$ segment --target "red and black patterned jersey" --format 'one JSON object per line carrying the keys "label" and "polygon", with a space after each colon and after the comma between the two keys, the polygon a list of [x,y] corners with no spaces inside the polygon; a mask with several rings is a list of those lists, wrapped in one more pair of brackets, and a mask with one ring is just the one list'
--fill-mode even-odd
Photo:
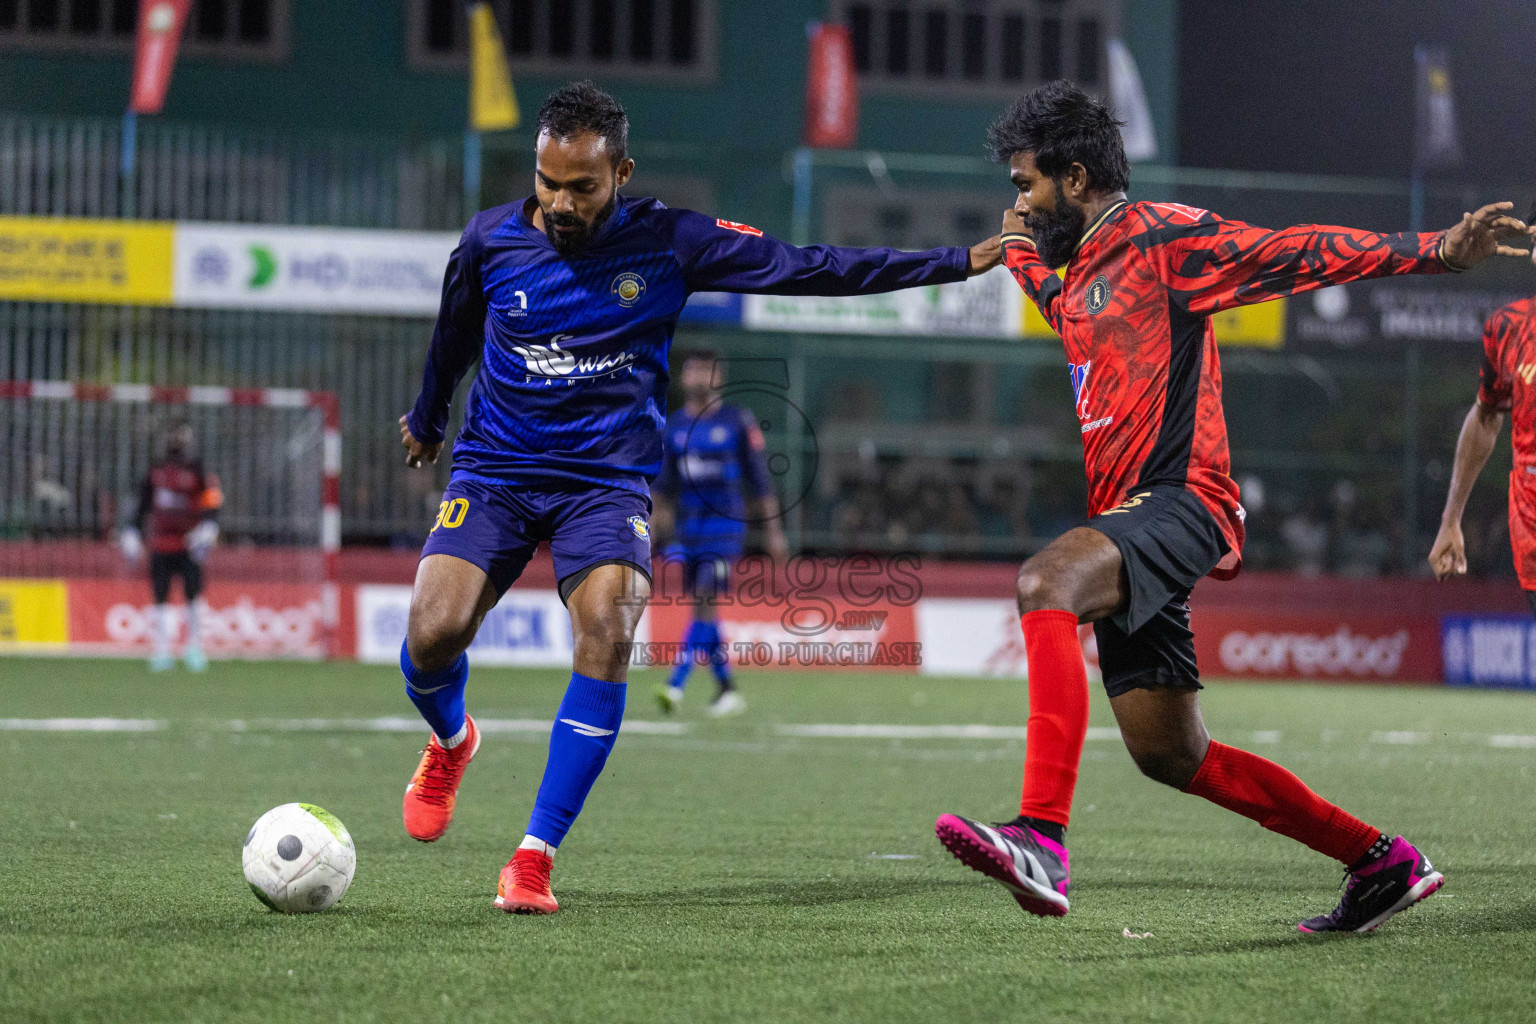
{"label": "red and black patterned jersey", "polygon": [[1385,235],[1339,227],[1300,226],[1275,231],[1224,219],[1205,210],[1170,203],[1120,202],[1103,213],[1085,235],[1060,279],[1041,261],[1027,235],[1003,235],[1004,262],[1063,341],[1071,371],[1089,484],[1089,516],[1097,515],[1123,502],[1131,489],[1170,483],[1188,488],[1214,514],[1231,550],[1211,576],[1230,579],[1240,568],[1244,513],[1231,472],[1221,393],[1221,371],[1210,316],[1220,310],[1359,279],[1409,273],[1439,273],[1449,269],[1440,256],[1444,233]]}
{"label": "red and black patterned jersey", "polygon": [[141,486],[137,525],[145,535],[149,549],[156,553],[179,553],[187,550],[186,534],[205,519],[214,517],[223,504],[223,497],[217,476],[204,470],[200,462],[166,460],[152,466]]}
{"label": "red and black patterned jersey", "polygon": [[1494,312],[1485,324],[1478,402],[1487,409],[1510,413],[1514,462],[1511,478],[1511,501],[1522,500],[1526,506],[1536,509],[1536,386],[1536,298],[1527,298],[1509,304]]}

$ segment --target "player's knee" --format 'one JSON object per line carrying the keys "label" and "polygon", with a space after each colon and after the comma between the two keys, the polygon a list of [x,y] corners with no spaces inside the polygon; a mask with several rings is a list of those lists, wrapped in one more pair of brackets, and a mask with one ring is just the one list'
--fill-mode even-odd
{"label": "player's knee", "polygon": [[1141,773],[1150,779],[1180,790],[1185,789],[1196,774],[1204,755],[1203,745],[1193,742],[1186,742],[1175,739],[1144,743],[1127,742],[1128,751]]}
{"label": "player's knee", "polygon": [[406,642],[407,650],[413,664],[419,669],[429,672],[448,666],[468,647],[473,638],[474,628],[473,615],[439,605],[413,603],[410,611]]}
{"label": "player's knee", "polygon": [[1020,615],[1043,609],[1063,609],[1072,610],[1069,596],[1059,584],[1054,574],[1033,568],[1027,563],[1020,571],[1017,581],[1017,602]]}
{"label": "player's knee", "polygon": [[581,624],[574,632],[574,641],[578,658],[582,663],[603,665],[611,669],[628,664],[632,650],[633,628],[619,614],[601,616]]}

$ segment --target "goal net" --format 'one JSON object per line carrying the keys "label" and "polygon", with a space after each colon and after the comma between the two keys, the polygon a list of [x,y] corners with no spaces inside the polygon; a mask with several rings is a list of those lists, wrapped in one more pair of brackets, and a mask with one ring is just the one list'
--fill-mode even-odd
{"label": "goal net", "polygon": [[[82,384],[52,381],[0,381],[0,646],[138,655],[149,649],[151,600],[144,564],[128,562],[118,547],[121,531],[135,520],[140,486],[163,447],[168,428],[184,422],[194,435],[192,455],[219,479],[224,498],[218,544],[206,560],[202,635],[207,652],[214,657],[322,657],[332,652],[338,613],[336,561],[340,535],[339,494],[340,441],[337,405],[332,393],[301,390]],[[179,584],[171,601],[182,602]]]}

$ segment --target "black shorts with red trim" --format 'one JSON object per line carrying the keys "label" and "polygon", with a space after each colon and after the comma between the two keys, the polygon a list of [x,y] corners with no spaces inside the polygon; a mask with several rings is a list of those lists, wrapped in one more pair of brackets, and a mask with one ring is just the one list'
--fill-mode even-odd
{"label": "black shorts with red trim", "polygon": [[198,598],[202,590],[203,578],[201,565],[186,551],[151,553],[149,560],[149,572],[153,597],[156,604],[165,604],[169,599],[173,579],[179,576],[182,580],[185,600],[190,603]]}
{"label": "black shorts with red trim", "polygon": [[1134,489],[1124,503],[1091,519],[1086,525],[1114,542],[1121,554],[1128,599],[1122,611],[1094,623],[1104,687],[1112,698],[1137,688],[1166,687],[1201,688],[1189,616],[1188,598],[1194,585],[1222,560],[1230,548],[1214,518],[1201,502],[1185,488],[1170,484]]}

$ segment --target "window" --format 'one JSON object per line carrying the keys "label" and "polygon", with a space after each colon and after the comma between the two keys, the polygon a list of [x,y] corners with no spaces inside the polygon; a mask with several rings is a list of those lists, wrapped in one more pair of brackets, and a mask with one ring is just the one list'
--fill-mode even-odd
{"label": "window", "polygon": [[862,84],[874,93],[914,94],[1013,95],[1021,86],[1069,76],[1085,87],[1103,89],[1103,47],[1118,21],[1119,0],[829,0],[829,18],[847,24],[852,40],[854,63]]}
{"label": "window", "polygon": [[[710,81],[715,77],[717,0],[490,0],[514,73],[536,73],[692,81]],[[406,0],[410,61],[417,68],[462,72],[467,60],[468,30],[463,0]]]}
{"label": "window", "polygon": [[[137,28],[139,0],[0,0],[0,48],[25,48],[132,51]],[[182,36],[182,52],[191,55],[280,61],[287,53],[288,0],[193,0]]]}

